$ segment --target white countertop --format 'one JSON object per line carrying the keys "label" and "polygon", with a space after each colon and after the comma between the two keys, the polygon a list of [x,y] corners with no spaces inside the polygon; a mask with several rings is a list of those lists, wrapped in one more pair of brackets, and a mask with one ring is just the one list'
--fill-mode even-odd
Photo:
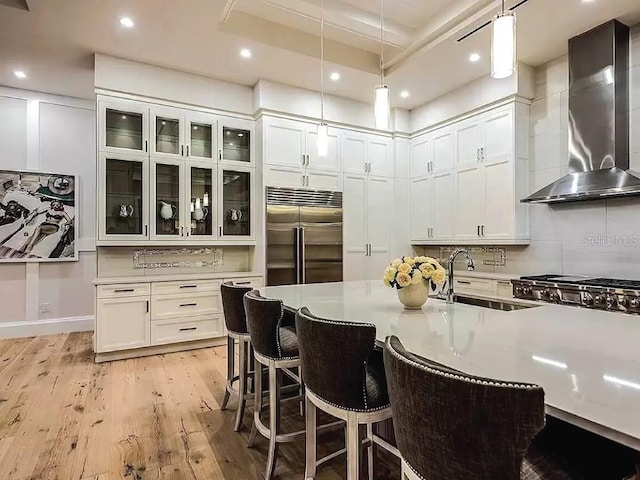
{"label": "white countertop", "polygon": [[263,277],[263,274],[258,272],[216,272],[218,273],[186,274],[163,275],[129,276],[107,277],[99,277],[94,279],[93,285],[100,285],[142,283],[158,282],[167,281],[188,281],[201,280],[228,279],[252,277]]}
{"label": "white countertop", "polygon": [[454,270],[455,278],[462,277],[481,278],[485,279],[498,280],[509,280],[518,279],[522,276],[518,274],[501,273],[485,272],[476,271],[460,270]]}
{"label": "white countertop", "polygon": [[387,335],[397,335],[408,349],[420,355],[468,373],[498,379],[538,384],[544,388],[548,413],[640,451],[640,317],[626,314],[597,311],[573,307],[542,304],[538,307],[511,312],[505,312],[460,304],[449,305],[431,297],[422,311],[406,311],[398,301],[394,290],[386,287],[379,281],[371,281],[271,287],[260,288],[265,296],[282,299],[286,305],[295,308],[306,306],[315,314],[328,318],[375,323],[378,339],[382,342]]}

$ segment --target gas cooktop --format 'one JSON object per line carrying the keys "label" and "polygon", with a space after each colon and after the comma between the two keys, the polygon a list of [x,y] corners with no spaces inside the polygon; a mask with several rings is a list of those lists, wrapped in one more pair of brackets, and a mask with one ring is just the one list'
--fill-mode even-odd
{"label": "gas cooktop", "polygon": [[583,276],[548,275],[525,276],[513,281],[515,298],[537,300],[552,303],[577,306],[588,308],[640,314],[640,281]]}

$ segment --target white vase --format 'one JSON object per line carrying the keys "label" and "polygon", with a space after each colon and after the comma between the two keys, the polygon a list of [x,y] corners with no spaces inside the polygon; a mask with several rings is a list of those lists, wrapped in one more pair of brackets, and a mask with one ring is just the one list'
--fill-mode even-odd
{"label": "white vase", "polygon": [[170,204],[163,201],[160,201],[161,205],[160,213],[160,217],[165,220],[168,220],[174,217],[174,206]]}
{"label": "white vase", "polygon": [[402,288],[397,290],[399,300],[405,307],[405,309],[412,310],[420,310],[425,303],[427,302],[429,293],[429,282],[423,280],[417,284]]}

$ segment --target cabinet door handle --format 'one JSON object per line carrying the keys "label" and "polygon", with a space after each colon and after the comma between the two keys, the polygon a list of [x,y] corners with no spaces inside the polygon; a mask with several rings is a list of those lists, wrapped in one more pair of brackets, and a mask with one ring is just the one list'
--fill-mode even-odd
{"label": "cabinet door handle", "polygon": [[149,313],[150,308],[148,307],[150,307],[149,302],[149,300],[146,300],[146,313]]}
{"label": "cabinet door handle", "polygon": [[144,227],[144,233],[145,231],[144,235],[145,237],[148,236],[148,225],[145,224]]}
{"label": "cabinet door handle", "polygon": [[471,282],[469,281],[465,281],[457,280],[456,283],[463,285],[471,285]]}
{"label": "cabinet door handle", "polygon": [[481,161],[483,161],[484,163],[485,157],[485,151],[484,147],[481,147],[480,151],[481,157]]}
{"label": "cabinet door handle", "polygon": [[250,285],[251,283],[251,281],[244,281],[240,282],[235,282],[235,285]]}
{"label": "cabinet door handle", "polygon": [[485,227],[483,224],[481,227],[481,236],[483,236],[484,238],[485,234]]}
{"label": "cabinet door handle", "polygon": [[178,306],[183,307],[194,307],[198,305],[197,303],[183,303],[185,304],[181,304]]}
{"label": "cabinet door handle", "polygon": [[186,156],[189,157],[189,145],[186,145]]}
{"label": "cabinet door handle", "polygon": [[180,328],[179,331],[192,331],[197,330],[197,327],[187,327],[183,328]]}
{"label": "cabinet door handle", "polygon": [[114,290],[114,293],[130,293],[135,291],[135,289],[133,288],[129,288],[125,289],[118,289]]}
{"label": "cabinet door handle", "polygon": [[219,226],[219,236],[222,237],[223,233],[222,226]]}
{"label": "cabinet door handle", "polygon": [[181,145],[181,156],[184,156],[184,145]]}
{"label": "cabinet door handle", "polygon": [[477,225],[477,236],[480,237],[480,225]]}
{"label": "cabinet door handle", "polygon": [[302,165],[303,167],[306,163],[306,159],[305,154],[302,154]]}
{"label": "cabinet door handle", "polygon": [[148,152],[148,140],[145,140],[144,145],[144,151],[147,152]]}
{"label": "cabinet door handle", "polygon": [[218,154],[218,159],[221,160],[223,159],[223,154],[222,149],[219,149]]}
{"label": "cabinet door handle", "polygon": [[197,285],[182,285],[178,288],[183,289],[188,289],[197,288]]}
{"label": "cabinet door handle", "polygon": [[308,154],[306,154],[306,165],[309,166],[310,164],[310,155]]}

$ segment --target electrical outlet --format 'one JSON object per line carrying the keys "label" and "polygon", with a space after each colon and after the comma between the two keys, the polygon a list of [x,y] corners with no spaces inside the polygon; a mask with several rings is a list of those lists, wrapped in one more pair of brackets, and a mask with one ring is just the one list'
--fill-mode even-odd
{"label": "electrical outlet", "polygon": [[50,311],[50,304],[48,303],[43,303],[41,304],[40,305],[40,313],[49,313]]}

